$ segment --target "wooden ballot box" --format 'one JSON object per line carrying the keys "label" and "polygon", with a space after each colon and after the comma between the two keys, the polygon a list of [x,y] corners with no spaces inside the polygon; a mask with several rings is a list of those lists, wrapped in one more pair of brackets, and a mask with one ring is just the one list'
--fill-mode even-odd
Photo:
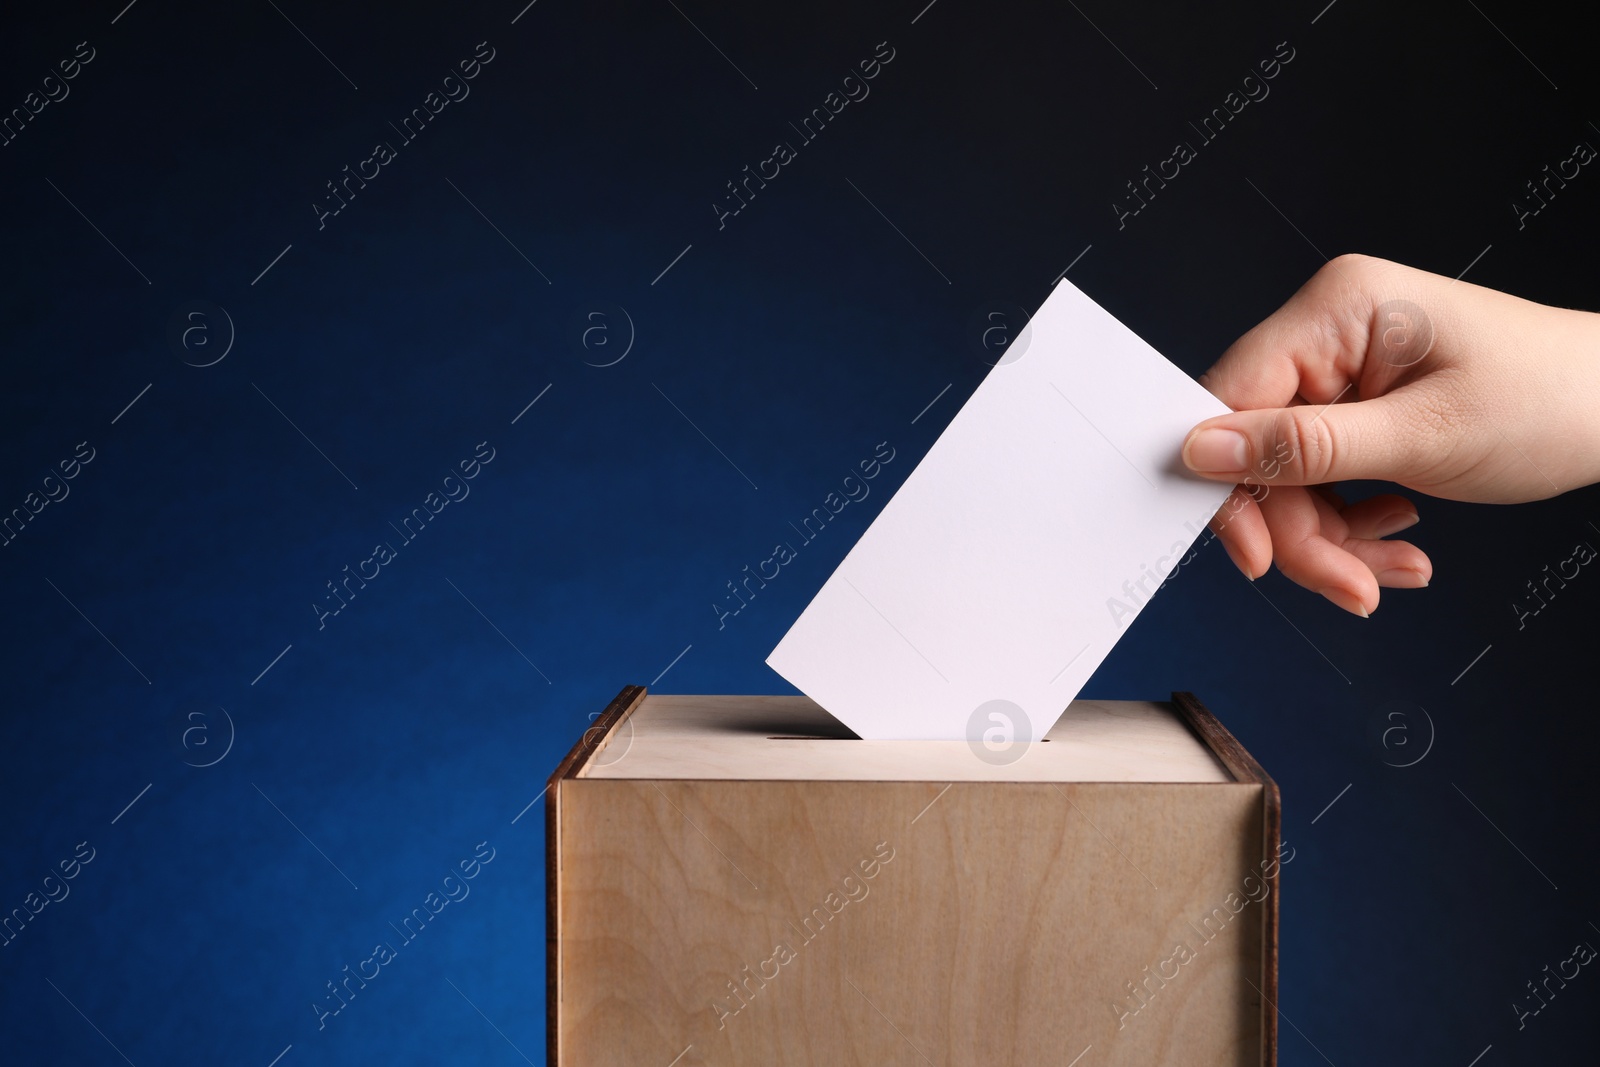
{"label": "wooden ballot box", "polygon": [[1024,1065],[1238,1067],[1276,1064],[1278,869],[1294,855],[1280,846],[1279,791],[1258,764],[1190,693],[1174,693],[1170,702],[1077,700],[1044,738],[1002,755],[976,741],[858,740],[806,697],[658,695],[627,686],[555,769],[548,789],[548,1062],[566,1067],[609,1065]]}

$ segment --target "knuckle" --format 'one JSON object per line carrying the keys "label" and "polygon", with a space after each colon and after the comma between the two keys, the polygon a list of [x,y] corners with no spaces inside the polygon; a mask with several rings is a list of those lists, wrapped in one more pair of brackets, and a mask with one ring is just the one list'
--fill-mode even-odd
{"label": "knuckle", "polygon": [[1357,253],[1345,253],[1337,256],[1324,265],[1323,270],[1330,270],[1337,273],[1341,271],[1347,274],[1362,274],[1377,262],[1373,257]]}
{"label": "knuckle", "polygon": [[1361,288],[1370,275],[1375,262],[1371,257],[1353,253],[1346,253],[1327,261],[1313,275],[1312,282],[1321,294],[1344,294]]}
{"label": "knuckle", "polygon": [[1312,351],[1326,354],[1336,363],[1350,363],[1366,349],[1370,329],[1372,299],[1369,295],[1377,284],[1376,278],[1384,269],[1384,261],[1360,254],[1346,253],[1328,261],[1320,267],[1302,290],[1305,312],[1303,325],[1305,345]]}
{"label": "knuckle", "polygon": [[1313,484],[1330,480],[1330,472],[1334,469],[1337,444],[1333,429],[1328,420],[1318,417],[1318,409],[1308,405],[1284,409],[1275,421],[1273,439],[1275,458],[1293,479],[1304,484]]}

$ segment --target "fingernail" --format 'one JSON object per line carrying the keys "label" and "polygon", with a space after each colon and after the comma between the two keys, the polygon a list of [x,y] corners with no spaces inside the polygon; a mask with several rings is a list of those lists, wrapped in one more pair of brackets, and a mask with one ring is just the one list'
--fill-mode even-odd
{"label": "fingernail", "polygon": [[1244,470],[1247,465],[1247,439],[1237,431],[1220,428],[1210,428],[1201,431],[1193,436],[1185,450],[1185,461],[1191,469],[1202,472],[1227,472]]}
{"label": "fingernail", "polygon": [[1406,568],[1385,569],[1375,575],[1380,586],[1410,589],[1427,587],[1428,579],[1420,572]]}
{"label": "fingernail", "polygon": [[1343,590],[1333,587],[1329,587],[1318,591],[1321,595],[1343,609],[1364,618],[1369,618],[1370,614],[1359,598]]}
{"label": "fingernail", "polygon": [[1375,537],[1380,538],[1387,537],[1411,527],[1419,521],[1419,516],[1412,512],[1399,512],[1386,517],[1378,523],[1375,529]]}

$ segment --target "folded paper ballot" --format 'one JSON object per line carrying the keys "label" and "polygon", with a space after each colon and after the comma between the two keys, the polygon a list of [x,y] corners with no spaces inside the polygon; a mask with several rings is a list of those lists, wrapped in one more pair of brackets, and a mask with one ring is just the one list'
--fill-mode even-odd
{"label": "folded paper ballot", "polygon": [[977,747],[1041,739],[1227,498],[1228,486],[1195,478],[1184,469],[1178,451],[1193,424],[1227,411],[1227,407],[1069,282],[1062,280],[768,657],[768,665],[865,739],[966,739]]}

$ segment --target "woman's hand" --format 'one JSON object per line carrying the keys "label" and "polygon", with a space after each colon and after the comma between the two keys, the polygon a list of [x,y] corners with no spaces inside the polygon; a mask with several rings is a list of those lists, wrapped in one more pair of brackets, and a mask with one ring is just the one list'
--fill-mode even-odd
{"label": "woman's hand", "polygon": [[1236,565],[1252,580],[1274,563],[1291,579],[1362,617],[1377,609],[1380,587],[1415,588],[1428,585],[1433,567],[1424,552],[1407,542],[1384,540],[1419,520],[1412,503],[1391,493],[1348,505],[1322,484],[1361,479],[1387,480],[1433,496],[1464,501],[1511,503],[1544,498],[1600,480],[1600,316],[1541,305],[1383,260],[1347,254],[1329,262],[1278,311],[1237,340],[1200,381],[1235,411],[1206,421],[1190,432],[1183,446],[1184,461],[1194,472],[1213,480],[1241,483],[1211,523]]}

